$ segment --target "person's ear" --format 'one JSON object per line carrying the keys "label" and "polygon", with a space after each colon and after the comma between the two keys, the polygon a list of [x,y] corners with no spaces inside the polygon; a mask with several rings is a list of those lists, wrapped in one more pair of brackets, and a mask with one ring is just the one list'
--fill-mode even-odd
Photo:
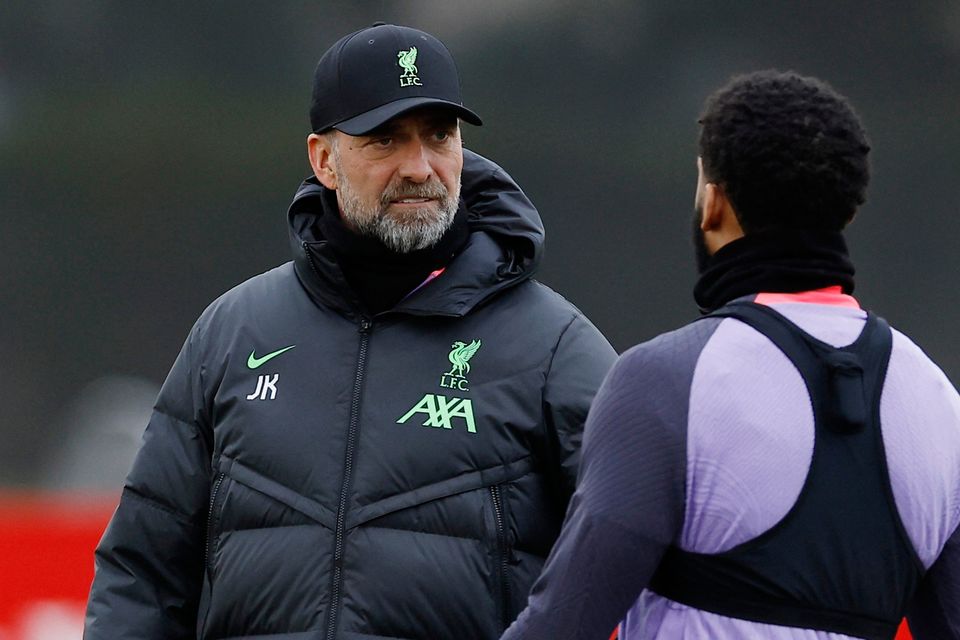
{"label": "person's ear", "polygon": [[707,183],[703,185],[702,198],[702,215],[700,223],[700,228],[705,232],[713,231],[719,229],[723,224],[724,211],[729,207],[729,202],[722,187],[715,183]]}
{"label": "person's ear", "polygon": [[325,135],[311,133],[307,138],[308,155],[311,166],[315,175],[322,185],[332,190],[337,190],[337,176],[335,164],[333,160],[333,150],[330,138]]}
{"label": "person's ear", "polygon": [[701,228],[705,243],[711,255],[727,244],[744,236],[745,235],[734,207],[721,184],[713,183],[707,183],[703,189]]}

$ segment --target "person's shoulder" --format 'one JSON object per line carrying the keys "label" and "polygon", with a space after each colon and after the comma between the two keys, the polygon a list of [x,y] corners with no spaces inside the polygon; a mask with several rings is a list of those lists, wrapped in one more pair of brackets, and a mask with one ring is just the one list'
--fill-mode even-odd
{"label": "person's shoulder", "polygon": [[893,343],[892,348],[898,355],[918,364],[935,367],[936,365],[927,353],[909,336],[891,324],[890,329],[892,335]]}
{"label": "person's shoulder", "polygon": [[[494,322],[508,322],[510,326],[525,328],[522,334],[524,342],[553,363],[569,362],[572,355],[579,359],[577,366],[582,365],[585,360],[602,367],[600,378],[616,358],[616,352],[604,335],[581,310],[557,292],[531,278],[501,292],[481,308],[475,309],[474,314],[494,314]],[[564,358],[556,358],[559,353],[566,354]],[[569,371],[565,366],[557,370]]]}
{"label": "person's shoulder", "polygon": [[723,319],[719,318],[707,318],[694,321],[679,328],[664,333],[630,348],[621,355],[616,366],[620,375],[639,376],[653,380],[662,379],[666,376],[686,372],[691,372],[695,366],[700,354]]}
{"label": "person's shoulder", "polygon": [[909,372],[908,377],[917,384],[924,385],[934,385],[947,395],[955,396],[957,393],[953,385],[939,366],[927,353],[906,334],[891,326],[892,342],[891,362],[899,369]]}
{"label": "person's shoulder", "polygon": [[290,300],[292,288],[300,287],[291,261],[250,278],[226,291],[209,304],[197,321],[198,327],[214,323],[218,324],[228,320],[241,320],[252,313],[261,313],[265,309],[280,307],[284,306],[284,300]]}
{"label": "person's shoulder", "polygon": [[722,319],[709,318],[696,321],[631,347],[620,356],[608,373],[595,399],[591,414],[599,411],[601,415],[616,415],[636,426],[642,424],[645,428],[665,428],[667,433],[677,435],[686,429],[686,414],[694,375],[701,352]]}
{"label": "person's shoulder", "polygon": [[567,318],[578,317],[587,317],[578,307],[565,297],[547,285],[533,278],[532,278],[515,288],[518,296],[522,297],[521,302],[538,310],[542,313],[562,316]]}
{"label": "person's shoulder", "polygon": [[548,286],[534,279],[531,279],[516,288],[519,299],[518,312],[525,314],[531,321],[544,328],[553,328],[558,336],[575,335],[587,339],[587,343],[610,352],[602,355],[612,358],[617,354],[602,333],[582,310],[565,297]]}

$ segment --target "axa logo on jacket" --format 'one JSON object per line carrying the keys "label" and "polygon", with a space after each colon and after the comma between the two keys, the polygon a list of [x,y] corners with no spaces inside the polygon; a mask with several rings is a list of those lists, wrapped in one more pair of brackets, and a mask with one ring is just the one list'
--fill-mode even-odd
{"label": "axa logo on jacket", "polygon": [[[413,407],[397,420],[397,424],[403,424],[416,414],[423,414],[427,416],[422,426],[452,429],[454,425],[453,418],[461,418],[469,433],[477,434],[471,399],[455,397],[449,398],[444,395],[427,393]],[[449,371],[441,375],[439,385],[441,387],[465,392],[469,392],[469,383],[465,375],[471,371],[469,361],[481,347],[481,340],[475,339],[468,344],[461,341],[453,342],[448,358],[452,366]]]}

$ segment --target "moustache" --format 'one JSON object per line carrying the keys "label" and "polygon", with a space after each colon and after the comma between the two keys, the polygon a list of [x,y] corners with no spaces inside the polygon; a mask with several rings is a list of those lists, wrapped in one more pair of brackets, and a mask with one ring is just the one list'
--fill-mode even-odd
{"label": "moustache", "polygon": [[381,197],[381,205],[386,206],[392,201],[407,198],[428,198],[438,200],[445,200],[448,196],[448,190],[440,181],[436,179],[420,184],[409,182],[389,186],[383,193]]}

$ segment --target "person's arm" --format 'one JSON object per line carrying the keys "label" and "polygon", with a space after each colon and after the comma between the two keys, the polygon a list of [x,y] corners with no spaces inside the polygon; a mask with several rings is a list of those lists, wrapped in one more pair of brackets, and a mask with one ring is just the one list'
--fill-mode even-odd
{"label": "person's arm", "polygon": [[574,491],[579,465],[584,426],[591,403],[606,375],[617,358],[616,353],[599,331],[584,316],[576,315],[565,329],[558,342],[547,372],[543,399],[546,419],[551,438],[558,480],[563,485],[559,488],[565,504]]}
{"label": "person's arm", "polygon": [[678,537],[683,521],[685,496],[686,418],[690,372],[676,368],[676,348],[662,349],[662,341],[644,344],[627,352],[610,371],[591,408],[584,435],[581,472],[560,537],[531,593],[527,607],[503,636],[504,640],[607,638],[648,583],[667,547]]}
{"label": "person's arm", "polygon": [[120,502],[95,552],[95,576],[89,598],[83,636],[85,640],[177,640],[197,637],[197,613],[204,570],[205,523],[210,483],[210,435],[206,428],[199,375],[192,363],[194,331],[185,344],[165,382],[144,435],[143,443],[124,486]]}
{"label": "person's arm", "polygon": [[907,617],[914,640],[960,640],[960,526],[948,541],[940,555],[925,576],[909,608]]}

